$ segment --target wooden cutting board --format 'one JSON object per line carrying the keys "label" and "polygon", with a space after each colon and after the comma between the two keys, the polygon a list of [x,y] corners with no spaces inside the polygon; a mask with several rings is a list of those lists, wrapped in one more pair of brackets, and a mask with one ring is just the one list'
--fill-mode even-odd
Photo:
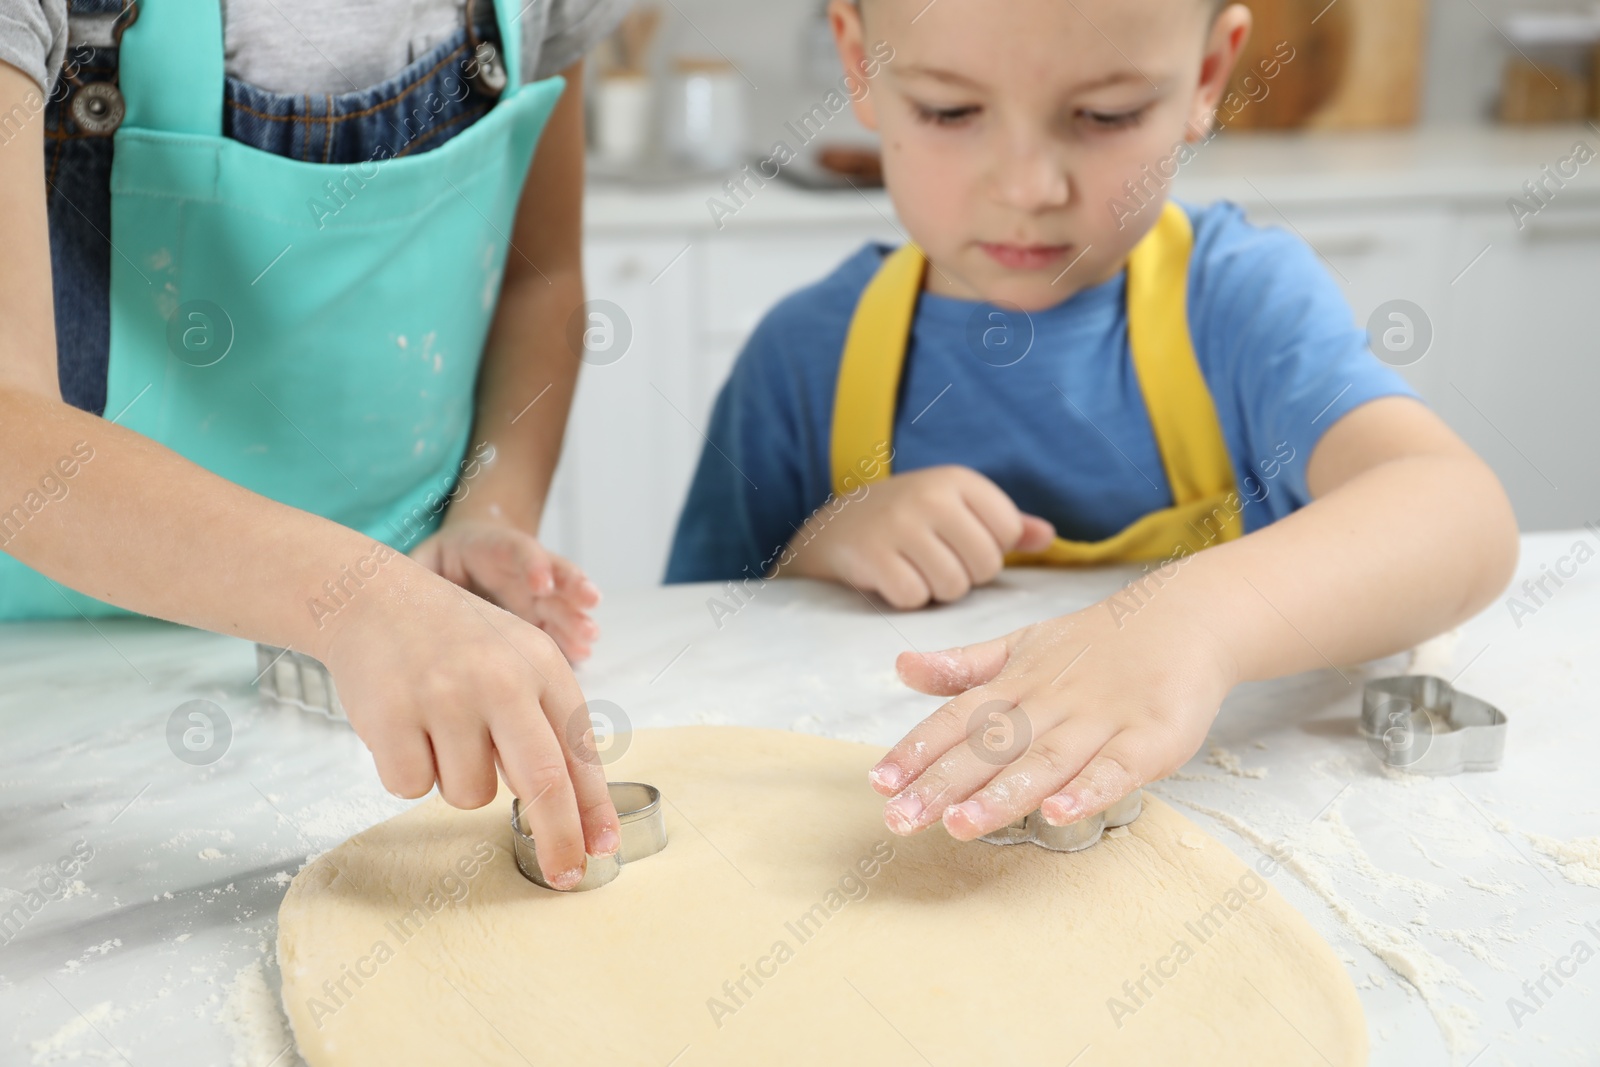
{"label": "wooden cutting board", "polygon": [[[1314,0],[1242,0],[1252,11],[1256,24],[1230,89],[1240,95],[1257,97],[1226,122],[1232,128],[1259,129],[1313,128],[1348,129],[1406,126],[1416,123],[1419,111],[1427,29],[1427,0]],[[1275,54],[1286,41],[1295,54],[1267,84],[1268,94],[1261,98],[1262,64]],[[1257,79],[1252,93],[1246,93],[1245,77]]]}

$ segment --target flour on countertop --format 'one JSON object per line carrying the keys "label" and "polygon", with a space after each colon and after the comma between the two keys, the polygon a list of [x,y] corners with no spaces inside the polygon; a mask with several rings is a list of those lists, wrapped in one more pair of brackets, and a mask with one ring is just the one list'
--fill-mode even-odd
{"label": "flour on countertop", "polygon": [[218,860],[223,858],[223,853],[219,850],[213,847],[208,847],[198,852],[198,859],[209,861]]}
{"label": "flour on countertop", "polygon": [[72,1018],[48,1037],[30,1042],[33,1065],[44,1065],[84,1058],[85,1051],[71,1046],[92,1041],[97,1045],[103,1044],[100,1035],[110,1026],[122,1020],[127,1015],[124,1010],[115,1008],[111,1002],[107,1001],[95,1005]]}
{"label": "flour on countertop", "polygon": [[1216,744],[1210,748],[1206,762],[1221,769],[1232,776],[1244,778],[1263,779],[1269,774],[1267,768],[1261,767],[1245,769],[1238,755],[1223,747]]}
{"label": "flour on countertop", "polygon": [[1538,833],[1521,831],[1529,842],[1540,854],[1551,860],[1557,869],[1568,881],[1600,890],[1600,836],[1574,839],[1566,841]]}
{"label": "flour on countertop", "polygon": [[[285,1063],[284,1054],[292,1043],[287,1022],[278,997],[267,977],[263,959],[259,959],[240,970],[228,984],[225,999],[215,1018],[225,1026],[234,1042],[234,1051],[231,1061],[232,1067],[259,1067],[270,1063],[276,1065]],[[297,1062],[291,1057],[287,1062]]]}
{"label": "flour on countertop", "polygon": [[315,842],[331,845],[339,843],[408,809],[413,803],[386,796],[364,793],[320,802],[295,811],[288,817],[294,830]]}

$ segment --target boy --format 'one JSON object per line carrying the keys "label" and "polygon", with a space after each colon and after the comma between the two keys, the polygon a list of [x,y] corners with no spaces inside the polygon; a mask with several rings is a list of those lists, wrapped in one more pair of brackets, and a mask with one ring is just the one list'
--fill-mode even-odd
{"label": "boy", "polygon": [[[922,692],[955,697],[900,742],[872,772],[891,830],[911,834],[940,820],[957,839],[975,839],[1039,807],[1057,825],[1090,816],[1190,758],[1234,684],[1393,653],[1469,617],[1506,584],[1517,550],[1515,519],[1492,472],[1367,351],[1346,303],[1308,249],[1282,232],[1252,228],[1231,205],[1183,209],[1147,181],[1159,162],[1205,137],[1251,25],[1246,7],[1198,0],[832,0],[831,21],[847,69],[859,69],[869,42],[887,42],[893,55],[855,111],[882,135],[885,181],[911,243],[899,252],[868,246],[827,279],[783,302],[757,330],[721,397],[671,557],[669,581],[794,575],[839,581],[903,609],[956,600],[1012,562],[1160,562],[1129,594],[967,649],[899,657],[901,679]],[[983,745],[1000,716],[1011,721],[1016,741],[1000,754]]]}

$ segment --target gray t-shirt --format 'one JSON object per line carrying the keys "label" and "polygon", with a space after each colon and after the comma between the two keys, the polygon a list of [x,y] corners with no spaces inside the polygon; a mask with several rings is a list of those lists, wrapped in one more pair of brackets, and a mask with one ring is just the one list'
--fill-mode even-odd
{"label": "gray t-shirt", "polygon": [[[227,75],[272,92],[338,94],[367,88],[395,75],[462,25],[465,0],[223,0]],[[524,81],[547,77],[575,63],[614,28],[633,0],[507,0],[526,5],[522,12]],[[47,92],[59,73],[68,43],[67,0],[0,0],[0,60],[19,68]]]}

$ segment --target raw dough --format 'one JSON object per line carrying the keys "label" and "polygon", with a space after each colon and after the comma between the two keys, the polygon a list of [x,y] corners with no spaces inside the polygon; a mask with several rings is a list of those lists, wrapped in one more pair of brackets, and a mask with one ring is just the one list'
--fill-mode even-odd
{"label": "raw dough", "polygon": [[653,783],[665,793],[670,845],[598,891],[563,896],[534,886],[519,875],[509,850],[509,795],[479,812],[458,812],[435,800],[369,830],[312,862],[294,879],[280,910],[279,954],[287,1012],[309,1067],[367,1064],[589,1064],[692,1067],[709,1064],[1200,1064],[1349,1065],[1366,1063],[1366,1027],[1353,985],[1326,944],[1262,877],[1219,844],[1197,851],[1180,843],[1200,830],[1153,796],[1129,833],[1076,854],[955,842],[937,828],[907,840],[888,833],[865,775],[882,749],[803,735],[727,726],[638,731],[607,777]]}

